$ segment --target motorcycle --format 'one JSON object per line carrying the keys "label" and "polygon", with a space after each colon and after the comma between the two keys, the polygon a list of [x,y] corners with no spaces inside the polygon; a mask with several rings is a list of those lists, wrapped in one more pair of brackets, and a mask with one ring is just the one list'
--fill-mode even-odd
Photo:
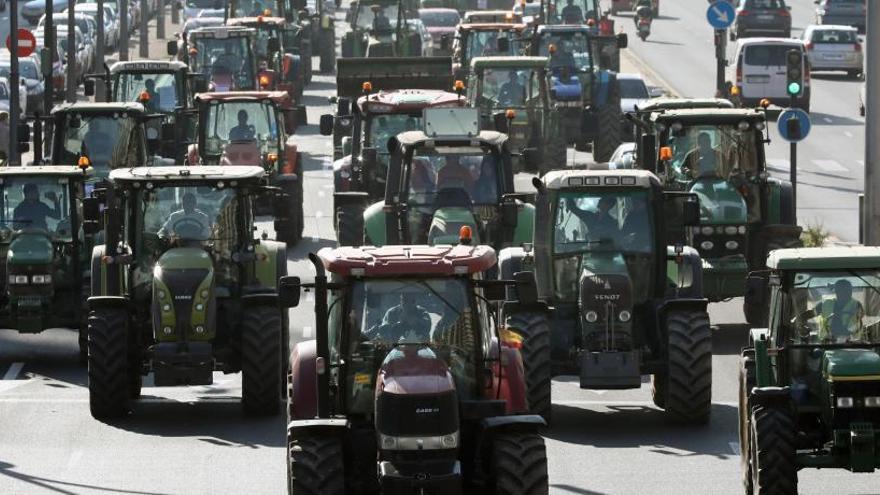
{"label": "motorcycle", "polygon": [[652,21],[652,12],[650,7],[642,6],[637,9],[636,16],[637,34],[642,41],[645,41],[650,34]]}

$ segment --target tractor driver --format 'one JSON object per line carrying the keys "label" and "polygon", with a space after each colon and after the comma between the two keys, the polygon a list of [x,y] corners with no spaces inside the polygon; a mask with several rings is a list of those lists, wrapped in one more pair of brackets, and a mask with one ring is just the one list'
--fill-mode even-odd
{"label": "tractor driver", "polygon": [[182,198],[182,209],[172,213],[161,227],[158,233],[160,238],[167,239],[175,235],[191,240],[207,240],[210,236],[210,230],[211,222],[207,214],[197,209],[196,195],[191,192],[186,192]]}
{"label": "tractor driver", "polygon": [[387,32],[392,30],[392,27],[390,21],[385,13],[385,9],[377,5],[373,5],[372,9],[374,13],[373,26],[373,31],[380,32]]}
{"label": "tractor driver", "polygon": [[156,82],[152,79],[146,79],[144,83],[145,91],[150,98],[143,104],[148,112],[157,112],[161,109],[160,102],[160,96],[156,89]]}
{"label": "tractor driver", "polygon": [[583,12],[580,7],[574,4],[574,0],[567,0],[566,5],[561,12],[564,24],[582,24],[584,19]]}
{"label": "tractor driver", "polygon": [[815,307],[801,314],[799,320],[805,321],[814,317],[818,317],[818,337],[820,342],[845,342],[851,340],[864,340],[864,329],[862,322],[864,310],[860,302],[852,298],[853,286],[847,279],[840,279],[833,284],[834,297],[820,301]]}
{"label": "tractor driver", "polygon": [[498,103],[503,106],[506,105],[522,105],[525,94],[525,89],[522,84],[520,84],[517,71],[511,70],[508,75],[508,81],[501,86],[498,96]]}
{"label": "tractor driver", "polygon": [[614,196],[604,196],[599,199],[596,211],[592,211],[580,209],[575,198],[567,198],[566,203],[567,209],[577,217],[585,227],[586,232],[589,236],[589,240],[594,241],[598,241],[608,238],[615,239],[619,230],[619,226],[618,219],[612,215],[611,210],[617,205],[617,198]]}
{"label": "tractor driver", "polygon": [[556,69],[567,68],[572,71],[576,66],[576,62],[574,56],[568,48],[568,43],[557,43],[555,44],[551,44],[549,48],[550,56],[550,65],[551,69]]}
{"label": "tractor driver", "polygon": [[684,163],[684,167],[690,171],[692,178],[711,177],[717,175],[717,169],[721,164],[720,153],[712,146],[711,135],[707,132],[700,132],[697,139],[697,148],[691,151],[686,157]]}
{"label": "tractor driver", "polygon": [[376,327],[367,333],[372,340],[381,340],[394,343],[399,341],[414,342],[424,342],[428,341],[431,328],[431,320],[427,311],[422,306],[418,305],[414,294],[402,292],[400,295],[399,304],[388,309],[383,317],[382,322]]}
{"label": "tractor driver", "polygon": [[46,220],[47,217],[57,220],[61,219],[60,200],[54,191],[49,191],[44,196],[53,203],[53,208],[49,207],[39,199],[39,190],[37,185],[33,183],[26,183],[23,188],[24,200],[16,206],[13,212],[13,222],[16,228],[35,228],[47,230],[48,228]]}
{"label": "tractor driver", "polygon": [[249,117],[246,110],[242,109],[237,114],[238,125],[230,129],[229,136],[229,141],[253,141],[255,138],[255,130],[254,126],[248,124]]}

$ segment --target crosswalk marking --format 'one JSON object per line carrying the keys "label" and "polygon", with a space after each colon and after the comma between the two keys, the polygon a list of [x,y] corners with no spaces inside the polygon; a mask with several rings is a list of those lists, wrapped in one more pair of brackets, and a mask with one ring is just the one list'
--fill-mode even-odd
{"label": "crosswalk marking", "polygon": [[823,159],[815,159],[811,162],[825,171],[830,172],[844,172],[848,171],[848,169],[835,160]]}

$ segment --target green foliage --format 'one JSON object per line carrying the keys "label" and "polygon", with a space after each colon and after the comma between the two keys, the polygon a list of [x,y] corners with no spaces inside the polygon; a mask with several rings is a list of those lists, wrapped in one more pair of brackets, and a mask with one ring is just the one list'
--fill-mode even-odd
{"label": "green foliage", "polygon": [[812,225],[804,228],[801,237],[804,247],[821,247],[825,245],[830,235],[828,231],[821,225]]}

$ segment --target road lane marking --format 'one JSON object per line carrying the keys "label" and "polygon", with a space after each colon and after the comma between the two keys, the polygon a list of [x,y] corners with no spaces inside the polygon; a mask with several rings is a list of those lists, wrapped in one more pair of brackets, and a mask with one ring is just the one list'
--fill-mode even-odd
{"label": "road lane marking", "polygon": [[832,119],[828,117],[824,117],[823,120],[827,123],[833,123],[833,121]]}
{"label": "road lane marking", "polygon": [[728,442],[728,444],[731,450],[734,455],[740,455],[740,452],[739,443],[735,441],[733,442]]}
{"label": "road lane marking", "polygon": [[865,163],[865,161],[863,160],[856,160],[856,165],[857,163],[860,167],[864,167]]}
{"label": "road lane marking", "polygon": [[5,374],[2,380],[16,380],[20,372],[24,365],[24,363],[20,362],[16,362],[11,364],[9,368]]}
{"label": "road lane marking", "polygon": [[811,162],[820,168],[828,172],[848,172],[848,169],[836,161],[828,159],[815,159]]}
{"label": "road lane marking", "polygon": [[843,134],[848,138],[852,138],[854,137],[852,133],[848,131],[844,131]]}
{"label": "road lane marking", "polygon": [[302,337],[308,339],[312,338],[312,327],[310,326],[304,326],[302,329]]}

